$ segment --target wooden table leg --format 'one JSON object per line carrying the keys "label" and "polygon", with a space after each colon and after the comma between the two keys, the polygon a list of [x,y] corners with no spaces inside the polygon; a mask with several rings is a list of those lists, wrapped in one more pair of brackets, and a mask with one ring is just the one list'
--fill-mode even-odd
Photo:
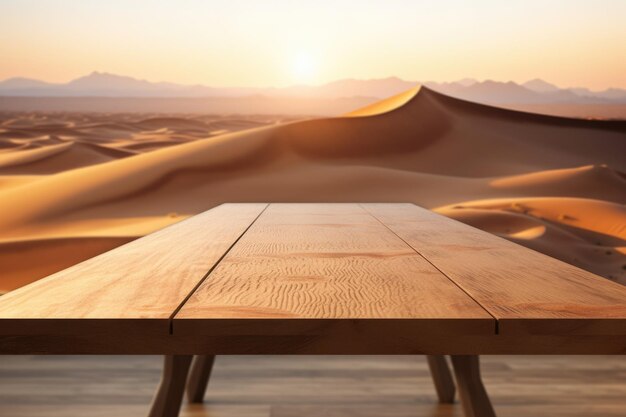
{"label": "wooden table leg", "polygon": [[438,397],[440,403],[450,404],[454,403],[455,391],[456,391],[452,375],[445,357],[441,355],[428,355],[427,360]]}
{"label": "wooden table leg", "polygon": [[149,417],[178,417],[184,393],[185,385],[190,364],[193,357],[190,355],[169,355],[165,357],[162,378],[150,411]]}
{"label": "wooden table leg", "polygon": [[451,357],[461,401],[465,417],[495,417],[495,413],[482,381],[480,373],[479,358],[477,355],[465,355],[461,356],[455,355]]}
{"label": "wooden table leg", "polygon": [[214,363],[215,359],[215,355],[199,355],[195,356],[187,384],[187,397],[190,403],[201,403],[203,402],[206,390]]}

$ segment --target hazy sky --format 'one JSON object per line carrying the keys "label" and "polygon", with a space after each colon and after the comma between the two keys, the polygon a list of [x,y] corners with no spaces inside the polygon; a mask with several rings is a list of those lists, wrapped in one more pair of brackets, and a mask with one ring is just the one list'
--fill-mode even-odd
{"label": "hazy sky", "polygon": [[343,78],[375,78],[395,75],[410,80],[450,81],[466,77],[522,82],[537,76],[563,87],[580,86],[601,89],[612,86],[626,88],[626,0],[541,0],[387,1],[346,0],[286,1],[100,0],[0,0],[0,79],[17,76],[64,82],[95,70],[133,76],[154,81],[170,81],[188,84],[199,83],[216,86],[282,86],[297,83],[321,83]]}

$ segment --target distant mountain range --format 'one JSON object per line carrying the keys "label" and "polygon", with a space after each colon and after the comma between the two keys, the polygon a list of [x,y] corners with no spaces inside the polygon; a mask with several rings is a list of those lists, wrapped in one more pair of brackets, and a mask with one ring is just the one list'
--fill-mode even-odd
{"label": "distant mountain range", "polygon": [[37,97],[123,97],[204,98],[208,97],[239,98],[252,96],[276,98],[296,97],[300,99],[307,98],[324,99],[369,98],[384,98],[408,90],[417,84],[421,84],[448,95],[472,101],[498,105],[521,104],[626,104],[626,90],[613,88],[602,91],[594,91],[584,88],[560,88],[543,80],[535,79],[522,84],[512,82],[482,81],[467,79],[446,83],[408,81],[395,77],[366,80],[345,79],[318,86],[295,86],[280,88],[229,88],[198,85],[186,85],[164,82],[156,83],[125,76],[99,72],[94,72],[66,83],[50,83],[38,80],[25,78],[11,78],[0,82],[0,96]]}

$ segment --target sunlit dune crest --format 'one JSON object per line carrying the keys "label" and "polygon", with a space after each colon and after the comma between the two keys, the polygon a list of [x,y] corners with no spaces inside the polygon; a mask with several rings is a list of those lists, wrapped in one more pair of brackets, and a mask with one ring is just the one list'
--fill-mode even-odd
{"label": "sunlit dune crest", "polygon": [[[587,121],[544,116],[499,109],[451,98],[422,87],[342,117],[294,121],[256,123],[226,118],[202,125],[193,117],[128,119],[129,115],[110,115],[87,129],[76,114],[73,127],[49,121],[24,121],[24,116],[4,121],[0,141],[7,144],[0,154],[7,163],[0,167],[0,272],[2,289],[9,290],[137,237],[225,202],[285,201],[298,202],[413,202],[626,284],[625,230],[626,172],[626,122]],[[47,148],[59,149],[55,141],[30,147],[21,146],[46,134],[60,136],[65,142],[78,128],[83,133],[69,148],[34,159],[19,154],[36,150],[39,157]],[[86,166],[80,164],[84,154],[72,153],[83,145],[96,146],[101,158],[95,158]],[[245,129],[212,137],[209,131]],[[16,134],[26,142],[15,145]],[[60,169],[59,157],[69,169]],[[40,262],[33,266],[35,253]]]}
{"label": "sunlit dune crest", "polygon": [[420,90],[420,86],[416,86],[416,87],[407,91],[377,102],[359,109],[355,110],[344,115],[346,117],[356,117],[371,116],[386,113],[394,110],[402,106],[415,97]]}

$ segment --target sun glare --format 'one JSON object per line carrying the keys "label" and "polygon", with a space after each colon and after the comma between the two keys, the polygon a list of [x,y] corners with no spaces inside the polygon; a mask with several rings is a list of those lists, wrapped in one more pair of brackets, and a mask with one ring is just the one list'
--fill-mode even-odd
{"label": "sun glare", "polygon": [[302,51],[297,54],[293,59],[292,66],[292,75],[295,81],[300,82],[309,82],[313,80],[316,76],[318,67],[317,62],[314,56],[308,52]]}

